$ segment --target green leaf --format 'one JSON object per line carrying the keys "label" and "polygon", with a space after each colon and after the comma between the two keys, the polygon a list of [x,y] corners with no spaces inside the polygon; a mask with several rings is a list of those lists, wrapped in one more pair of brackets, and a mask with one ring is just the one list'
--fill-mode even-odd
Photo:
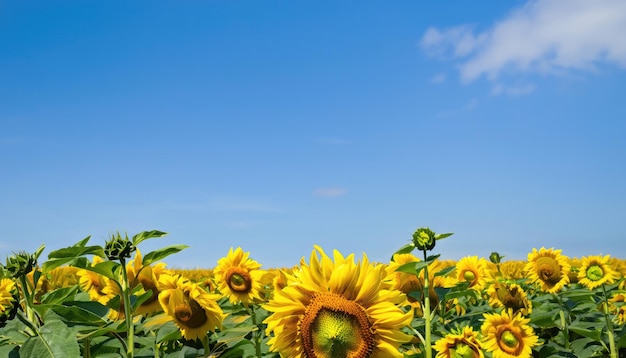
{"label": "green leaf", "polygon": [[105,261],[95,265],[86,267],[83,269],[90,271],[100,274],[118,283],[119,279],[117,271],[121,265],[119,263],[112,261]]}
{"label": "green leaf", "polygon": [[596,341],[600,341],[602,332],[601,330],[591,329],[581,326],[578,322],[573,324],[572,324],[568,327],[570,331],[574,332],[584,337],[586,337],[592,339]]}
{"label": "green leaf", "polygon": [[441,240],[446,238],[454,234],[455,233],[445,233],[441,234],[436,234],[435,237],[436,240]]}
{"label": "green leaf", "polygon": [[169,246],[150,252],[144,256],[142,264],[145,266],[147,266],[154,262],[162,260],[166,257],[181,251],[189,247],[190,246],[180,244],[178,245],[173,245]]}
{"label": "green leaf", "polygon": [[134,246],[136,246],[141,242],[148,239],[161,237],[167,235],[167,233],[155,230],[151,230],[153,231],[144,231],[139,233],[132,237],[132,242]]}
{"label": "green leaf", "polygon": [[415,245],[412,243],[408,243],[410,244],[407,244],[402,247],[393,254],[391,259],[393,259],[393,255],[400,254],[405,254],[410,253],[415,249]]}
{"label": "green leaf", "polygon": [[449,275],[448,274],[456,269],[456,266],[450,266],[446,268],[439,271],[434,274],[434,277],[443,276]]}
{"label": "green leaf", "polygon": [[412,262],[406,263],[396,268],[396,271],[403,272],[419,276],[420,271],[427,267],[428,263],[429,262],[423,261],[420,261],[416,262]]}
{"label": "green leaf", "polygon": [[80,351],[77,339],[75,333],[62,322],[58,320],[47,320],[40,330],[39,335],[28,338],[20,350],[20,356],[27,357],[48,358],[65,358],[80,357]]}
{"label": "green leaf", "polygon": [[78,290],[78,285],[68,287],[60,288],[53,291],[47,293],[43,295],[41,299],[41,303],[50,305],[53,304],[60,304],[69,298],[74,296]]}

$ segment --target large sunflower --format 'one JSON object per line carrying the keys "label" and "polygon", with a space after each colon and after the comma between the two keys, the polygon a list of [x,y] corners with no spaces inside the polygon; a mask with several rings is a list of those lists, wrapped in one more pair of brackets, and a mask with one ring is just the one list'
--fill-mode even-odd
{"label": "large sunflower", "polygon": [[619,279],[619,275],[616,271],[612,269],[609,261],[611,256],[607,255],[605,256],[590,256],[582,258],[582,264],[579,270],[578,277],[578,282],[590,289],[593,289],[606,283],[610,284]]}
{"label": "large sunflower", "polygon": [[16,286],[14,281],[8,278],[4,278],[0,280],[0,314],[4,313],[6,310],[10,310],[13,306],[15,299],[14,295],[16,290]]}
{"label": "large sunflower", "polygon": [[610,312],[615,314],[615,320],[618,324],[622,325],[626,324],[626,293],[622,292],[620,293],[616,293],[610,301],[609,299],[610,305]]}
{"label": "large sunflower", "polygon": [[262,307],[273,313],[263,322],[267,324],[267,334],[272,336],[268,342],[271,351],[279,352],[284,357],[294,358],[369,357],[403,357],[398,348],[401,343],[410,341],[412,337],[400,331],[401,328],[409,325],[413,316],[411,312],[403,312],[400,306],[405,300],[404,294],[392,288],[392,282],[386,279],[385,267],[379,264],[375,265],[370,263],[364,254],[362,260],[355,263],[353,254],[345,257],[335,250],[332,260],[320,247],[315,246],[308,265],[303,258],[300,268],[290,283],[281,290],[274,292],[273,298]]}
{"label": "large sunflower", "polygon": [[436,341],[433,347],[437,352],[436,358],[483,358],[484,354],[478,337],[478,332],[473,331],[471,327],[467,327],[448,334],[444,337]]}
{"label": "large sunflower", "polygon": [[481,327],[481,331],[483,338],[483,346],[487,351],[492,352],[492,358],[506,358],[521,357],[528,358],[532,356],[532,348],[538,344],[538,338],[534,333],[533,329],[528,325],[531,319],[523,318],[519,313],[513,314],[506,309],[499,314],[484,314],[485,321]]}
{"label": "large sunflower", "polygon": [[142,264],[143,259],[139,250],[137,249],[134,259],[129,262],[126,269],[131,290],[140,285],[141,285],[143,290],[137,293],[138,295],[150,291],[151,295],[148,299],[140,304],[136,309],[133,314],[138,315],[143,315],[157,312],[161,310],[161,306],[158,300],[159,291],[157,285],[159,277],[163,274],[170,273],[165,267],[165,263],[158,263],[153,266]]}
{"label": "large sunflower", "polygon": [[503,307],[506,309],[510,310],[514,313],[518,312],[525,316],[529,315],[532,311],[532,304],[530,300],[528,300],[526,293],[520,286],[514,283],[500,282],[495,282],[488,288],[487,292],[489,295],[489,303],[493,308]]}
{"label": "large sunflower", "polygon": [[569,279],[570,265],[567,257],[561,254],[562,250],[546,249],[542,247],[539,251],[535,248],[528,255],[528,262],[525,266],[525,270],[532,282],[541,283],[541,289],[546,292],[553,293],[559,292],[565,285],[569,283]]}
{"label": "large sunflower", "polygon": [[230,248],[227,256],[218,260],[218,264],[215,268],[213,272],[218,289],[222,294],[228,297],[230,302],[234,304],[241,302],[246,305],[255,300],[253,299],[261,299],[262,279],[265,271],[259,270],[261,265],[256,261],[249,258],[249,252],[245,252],[239,247],[236,249]]}
{"label": "large sunflower", "polygon": [[153,320],[151,324],[155,324],[170,320],[174,322],[179,328],[184,338],[189,340],[193,340],[204,337],[208,331],[215,331],[216,328],[221,328],[222,322],[225,316],[221,308],[215,301],[221,297],[218,295],[208,293],[196,284],[191,282],[187,279],[177,275],[163,274],[159,277],[158,288],[160,292],[158,299],[165,313],[165,315],[156,320]]}
{"label": "large sunflower", "polygon": [[469,287],[479,291],[486,286],[487,272],[487,261],[483,258],[480,259],[476,256],[467,256],[469,257],[464,257],[459,260],[456,265],[456,277],[459,282],[469,282]]}
{"label": "large sunflower", "polygon": [[[79,269],[76,274],[79,280],[79,285],[83,291],[88,292],[90,300],[99,302],[105,306],[115,295],[108,292],[107,287],[111,284],[110,279],[104,276],[89,270]],[[93,256],[92,266],[93,266],[104,261],[101,257],[97,256]]]}

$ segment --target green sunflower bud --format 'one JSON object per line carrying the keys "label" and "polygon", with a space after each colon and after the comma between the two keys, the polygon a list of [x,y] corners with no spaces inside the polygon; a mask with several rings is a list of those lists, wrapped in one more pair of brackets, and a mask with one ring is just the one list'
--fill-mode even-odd
{"label": "green sunflower bud", "polygon": [[137,249],[129,239],[126,234],[123,239],[119,233],[114,235],[113,234],[110,240],[106,242],[104,251],[106,256],[109,260],[119,260],[123,259],[130,258],[132,253]]}
{"label": "green sunflower bud", "polygon": [[10,256],[6,258],[5,272],[10,276],[14,278],[18,278],[26,275],[32,271],[37,264],[37,257],[21,250],[19,253]]}
{"label": "green sunflower bud", "polygon": [[434,232],[428,228],[418,228],[413,235],[413,243],[415,247],[422,251],[427,250],[432,250],[435,246],[436,240],[436,236]]}
{"label": "green sunflower bud", "polygon": [[498,252],[492,252],[489,257],[490,261],[495,264],[497,264],[501,263],[503,257],[505,256],[501,256]]}

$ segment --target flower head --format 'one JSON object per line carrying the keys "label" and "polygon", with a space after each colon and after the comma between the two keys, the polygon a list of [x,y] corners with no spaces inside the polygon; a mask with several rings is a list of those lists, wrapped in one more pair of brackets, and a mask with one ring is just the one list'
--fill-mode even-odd
{"label": "flower head", "polygon": [[569,277],[570,265],[566,256],[561,255],[562,250],[546,249],[542,247],[539,251],[534,247],[532,252],[528,254],[528,262],[525,266],[525,270],[532,282],[537,282],[541,284],[541,289],[546,292],[553,293],[559,292],[565,285],[569,283]]}
{"label": "flower head", "polygon": [[256,261],[249,258],[249,253],[243,251],[239,246],[236,250],[230,249],[227,256],[218,260],[218,264],[215,268],[213,273],[219,291],[223,294],[228,297],[230,302],[234,304],[241,302],[246,305],[256,299],[260,299],[261,297],[263,271],[260,270],[261,265]]}
{"label": "flower head", "polygon": [[607,255],[605,256],[590,256],[582,258],[582,264],[579,270],[578,277],[578,282],[590,289],[593,289],[607,283],[609,284],[615,282],[619,277],[618,273],[612,269],[609,261],[611,256]]}
{"label": "flower head", "polygon": [[210,294],[205,291],[196,284],[178,276],[167,274],[160,275],[158,288],[161,292],[158,297],[160,303],[165,313],[164,320],[172,320],[179,328],[184,338],[192,341],[206,335],[208,331],[213,331],[217,328],[221,328],[222,322],[225,316],[221,308],[215,301],[221,297],[218,295]]}
{"label": "flower head", "polygon": [[615,314],[615,319],[617,323],[622,325],[626,324],[626,292],[615,293],[611,300],[609,300],[610,304],[610,309],[611,313]]}
{"label": "flower head", "polygon": [[[111,284],[110,279],[104,276],[92,271],[84,269],[79,269],[76,274],[79,280],[79,285],[81,289],[89,294],[90,300],[98,302],[104,305],[106,305],[115,295],[107,291],[107,287]],[[102,258],[98,256],[94,256],[92,263],[93,266],[104,261]]]}
{"label": "flower head", "polygon": [[483,358],[484,354],[478,337],[478,332],[473,331],[471,327],[467,327],[448,334],[444,337],[436,341],[433,347],[437,352],[436,358]]}
{"label": "flower head", "polygon": [[327,256],[322,249],[316,246],[311,256],[309,265],[303,259],[296,275],[292,276],[288,285],[274,292],[273,298],[262,307],[273,313],[263,322],[267,324],[267,334],[272,335],[268,343],[271,351],[279,352],[284,357],[320,358],[343,357],[403,357],[398,348],[400,344],[411,340],[411,336],[400,331],[401,328],[410,324],[412,317],[411,312],[405,312],[399,307],[405,300],[404,294],[393,288],[383,265],[375,265],[370,263],[364,254],[362,260],[355,263],[353,254],[345,257],[335,250],[332,259]]}
{"label": "flower head", "polygon": [[486,285],[487,273],[487,262],[484,258],[478,259],[477,256],[469,256],[460,259],[456,265],[456,277],[459,282],[469,282],[469,287],[476,290],[481,290]]}
{"label": "flower head", "polygon": [[506,310],[499,314],[484,314],[485,321],[481,327],[481,331],[483,338],[483,346],[487,351],[492,352],[492,358],[531,357],[532,348],[538,344],[538,338],[534,333],[533,329],[528,325],[531,319],[523,318],[519,313],[514,314]]}
{"label": "flower head", "polygon": [[498,282],[494,282],[488,289],[487,291],[489,295],[489,303],[493,308],[504,307],[508,310],[510,310],[514,313],[518,312],[526,316],[532,312],[532,305],[523,289],[518,285],[514,283]]}
{"label": "flower head", "polygon": [[0,280],[0,314],[4,314],[8,310],[14,307],[15,299],[14,294],[16,294],[16,287],[15,283],[12,279],[4,278]]}

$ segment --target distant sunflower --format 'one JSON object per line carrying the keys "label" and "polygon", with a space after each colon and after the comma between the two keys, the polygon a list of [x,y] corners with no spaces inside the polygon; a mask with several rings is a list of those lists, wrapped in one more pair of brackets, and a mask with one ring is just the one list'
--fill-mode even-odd
{"label": "distant sunflower", "polygon": [[618,272],[614,271],[609,264],[610,256],[606,255],[607,256],[590,256],[582,258],[582,264],[579,270],[578,277],[578,282],[590,289],[593,289],[606,283],[610,284],[619,278]]}
{"label": "distant sunflower", "polygon": [[262,278],[265,272],[260,269],[261,265],[256,261],[249,258],[249,253],[243,251],[239,246],[236,250],[230,249],[227,256],[218,260],[218,264],[213,271],[214,277],[219,291],[224,295],[228,297],[230,302],[234,304],[241,302],[246,305],[254,301],[254,299],[261,299],[262,282]]}
{"label": "distant sunflower", "polygon": [[[90,300],[98,302],[105,305],[115,296],[107,291],[107,287],[111,284],[110,279],[95,272],[83,269],[76,271],[81,289],[89,294]],[[100,256],[93,256],[92,267],[104,261]]]}
{"label": "distant sunflower", "polygon": [[514,313],[518,312],[525,316],[530,314],[532,311],[532,304],[530,300],[528,300],[526,293],[520,286],[514,283],[499,282],[495,282],[488,288],[487,292],[489,295],[489,303],[493,308],[503,307],[510,310]]}
{"label": "distant sunflower", "polygon": [[215,331],[216,328],[221,328],[222,322],[225,316],[221,308],[215,301],[221,297],[215,294],[210,294],[196,284],[191,282],[187,279],[176,275],[164,274],[159,277],[158,286],[160,292],[158,299],[165,313],[163,316],[150,322],[155,324],[170,320],[174,322],[179,328],[184,338],[190,340],[195,340],[204,337],[208,331]]}
{"label": "distant sunflower", "polygon": [[467,256],[469,257],[464,257],[459,260],[456,265],[456,277],[459,282],[469,282],[469,287],[479,291],[486,286],[487,272],[487,261],[483,258],[480,259],[476,256]]}
{"label": "distant sunflower", "polygon": [[528,262],[525,266],[525,270],[532,282],[537,282],[541,284],[541,289],[546,292],[553,293],[559,292],[565,285],[569,283],[569,277],[570,265],[566,256],[561,255],[562,250],[546,249],[542,247],[539,251],[534,247],[532,252],[528,254]]}
{"label": "distant sunflower", "polygon": [[386,280],[385,266],[371,264],[364,254],[362,260],[355,263],[353,254],[345,257],[335,250],[331,260],[320,247],[315,246],[308,265],[305,260],[301,260],[301,267],[288,285],[275,292],[273,298],[262,307],[273,313],[263,322],[267,324],[267,334],[271,336],[268,342],[271,351],[280,353],[283,357],[296,358],[322,358],[345,357],[361,358],[370,357],[403,357],[398,348],[400,344],[411,340],[411,336],[404,333],[399,329],[410,324],[413,316],[411,312],[404,312],[400,307],[405,301],[405,296],[400,291],[393,289],[391,281]]}
{"label": "distant sunflower", "polygon": [[15,301],[14,295],[16,290],[16,286],[14,281],[8,278],[4,278],[0,280],[0,314],[2,314],[6,311],[11,309]]}
{"label": "distant sunflower", "polygon": [[487,351],[492,352],[492,358],[506,358],[521,357],[528,358],[532,356],[532,348],[538,345],[538,339],[533,330],[528,324],[531,319],[523,318],[519,313],[514,314],[506,310],[501,313],[489,314],[484,314],[485,320],[481,328],[481,332],[483,337],[483,346]]}
{"label": "distant sunflower", "polygon": [[436,341],[433,347],[437,352],[436,358],[483,358],[484,354],[478,336],[478,332],[476,332],[470,327],[467,326],[462,329],[448,334],[444,337]]}
{"label": "distant sunflower", "polygon": [[609,302],[611,304],[610,309],[611,313],[615,315],[615,320],[618,324],[622,325],[626,324],[626,293],[620,292],[622,293],[616,293],[613,297]]}

